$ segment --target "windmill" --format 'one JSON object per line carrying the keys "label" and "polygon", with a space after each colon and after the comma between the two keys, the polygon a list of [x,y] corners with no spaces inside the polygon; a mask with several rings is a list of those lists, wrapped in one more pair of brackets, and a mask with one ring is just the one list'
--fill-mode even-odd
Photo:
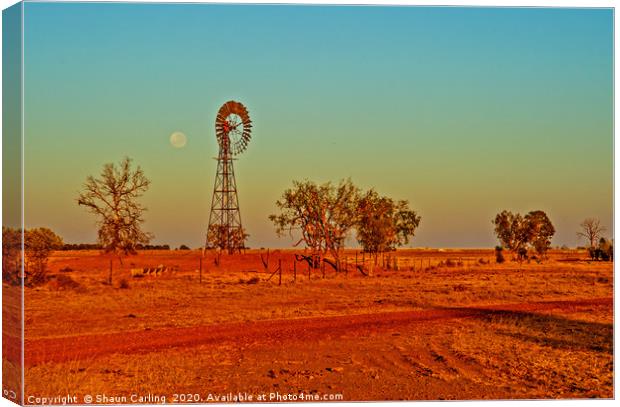
{"label": "windmill", "polygon": [[242,227],[233,164],[233,157],[243,152],[250,141],[252,124],[247,109],[241,103],[234,101],[228,101],[222,105],[218,112],[215,123],[215,131],[219,146],[218,161],[205,248],[218,248],[222,250],[226,250],[231,254],[243,248],[246,235]]}

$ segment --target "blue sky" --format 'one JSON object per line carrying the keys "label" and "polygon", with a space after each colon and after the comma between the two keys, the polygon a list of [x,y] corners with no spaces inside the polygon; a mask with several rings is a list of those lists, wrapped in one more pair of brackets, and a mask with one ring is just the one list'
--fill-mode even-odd
{"label": "blue sky", "polygon": [[[610,230],[612,226],[613,112],[613,10],[605,9],[383,7],[118,4],[25,3],[25,85],[26,225],[50,226],[70,242],[96,240],[93,217],[74,203],[85,176],[98,173],[103,163],[116,162],[127,154],[143,167],[153,183],[143,202],[149,207],[145,228],[155,234],[157,243],[200,245],[204,239],[216,166],[215,116],[220,105],[232,98],[246,104],[254,122],[252,143],[235,164],[243,222],[251,236],[249,246],[288,246],[289,240],[277,238],[267,216],[275,211],[274,203],[292,180],[306,178],[320,182],[350,177],[359,185],[399,199],[408,199],[423,221],[412,246],[474,247],[495,245],[490,219],[503,208],[515,211],[545,210],[558,230],[553,244],[577,245],[576,229],[585,216],[599,217]],[[184,148],[174,149],[167,140],[173,131],[185,132],[189,141]]]}

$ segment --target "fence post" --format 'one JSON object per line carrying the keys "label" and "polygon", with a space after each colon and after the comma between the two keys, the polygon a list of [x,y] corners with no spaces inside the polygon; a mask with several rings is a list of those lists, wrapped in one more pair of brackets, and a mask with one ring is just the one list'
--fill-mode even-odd
{"label": "fence post", "polygon": [[202,265],[203,261],[202,260],[202,255],[200,258],[199,265],[200,263],[199,270],[199,283],[202,283]]}
{"label": "fence post", "polygon": [[294,268],[293,266],[294,276],[294,282],[296,282],[296,264],[297,262],[295,258],[293,260],[293,264]]}
{"label": "fence post", "polygon": [[282,278],[282,272],[281,259],[279,259],[279,267],[278,265],[279,271],[279,284],[277,285],[281,286]]}

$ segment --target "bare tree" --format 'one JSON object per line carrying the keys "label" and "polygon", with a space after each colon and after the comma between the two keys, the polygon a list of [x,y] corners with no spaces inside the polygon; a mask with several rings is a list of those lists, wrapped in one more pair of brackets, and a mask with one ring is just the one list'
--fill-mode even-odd
{"label": "bare tree", "polygon": [[[98,216],[98,239],[105,252],[116,255],[122,266],[122,255],[136,254],[136,244],[148,244],[153,235],[142,230],[143,214],[147,209],[137,201],[148,189],[150,183],[139,166],[134,171],[131,166],[132,160],[126,157],[117,166],[111,163],[105,164],[99,178],[89,176],[83,186],[83,191],[77,199],[78,205],[86,206],[88,210]],[[110,261],[109,283],[112,284],[112,261]]]}
{"label": "bare tree", "polygon": [[586,218],[580,225],[581,231],[577,232],[578,237],[583,238],[590,243],[590,248],[595,247],[600,238],[602,233],[606,230],[601,224],[599,219],[595,218]]}

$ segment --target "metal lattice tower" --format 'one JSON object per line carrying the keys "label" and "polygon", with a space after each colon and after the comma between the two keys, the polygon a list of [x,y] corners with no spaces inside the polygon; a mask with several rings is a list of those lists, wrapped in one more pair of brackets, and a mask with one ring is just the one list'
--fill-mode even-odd
{"label": "metal lattice tower", "polygon": [[233,163],[233,155],[238,154],[245,150],[250,139],[251,122],[247,110],[241,103],[230,101],[222,106],[218,113],[215,126],[219,147],[217,170],[214,186],[207,236],[205,247],[226,250],[231,254],[242,249],[244,245],[246,235],[242,226]]}

